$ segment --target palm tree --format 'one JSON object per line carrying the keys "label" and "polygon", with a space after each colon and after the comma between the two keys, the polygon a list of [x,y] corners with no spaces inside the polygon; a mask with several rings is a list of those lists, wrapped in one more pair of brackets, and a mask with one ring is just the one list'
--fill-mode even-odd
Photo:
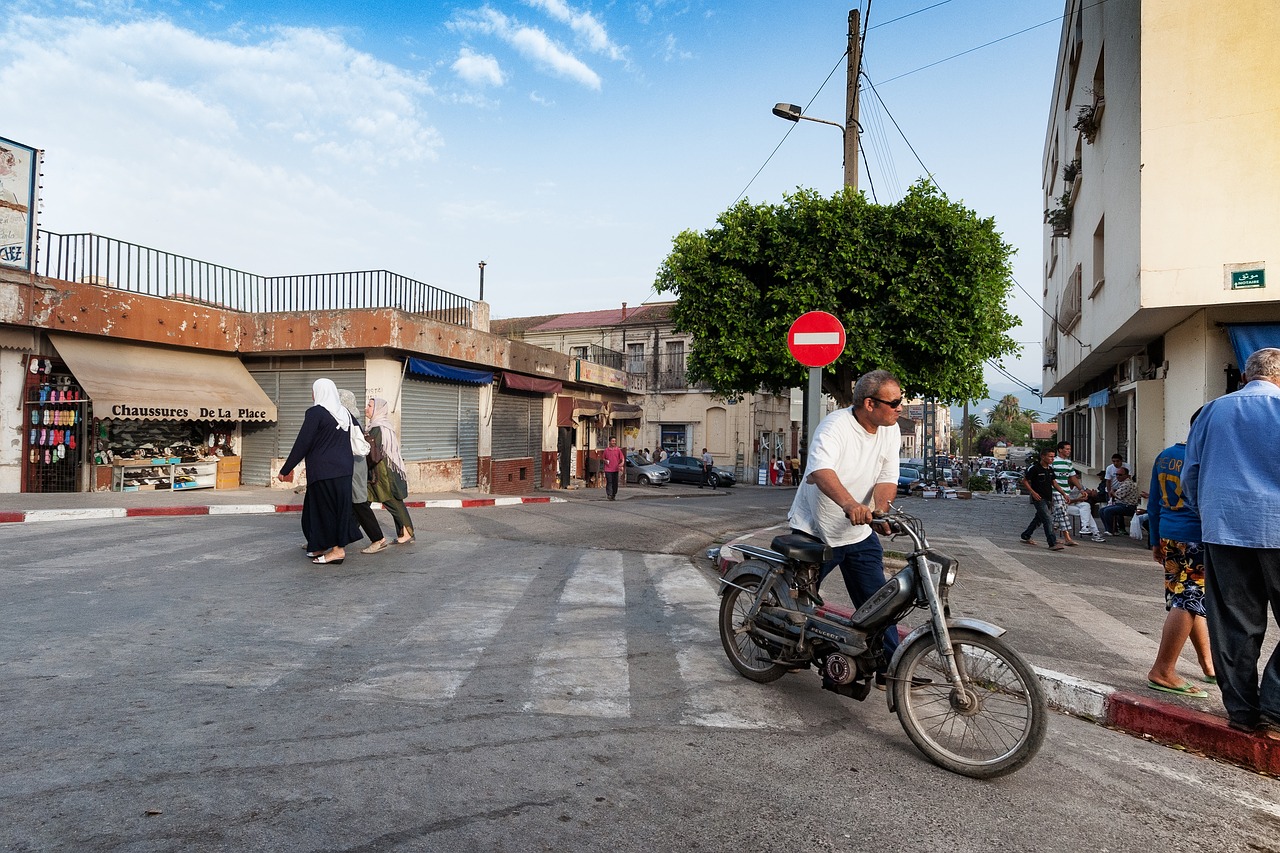
{"label": "palm tree", "polygon": [[990,423],[1003,422],[1013,422],[1020,419],[1022,412],[1022,406],[1016,395],[1007,394],[995,406],[990,417]]}

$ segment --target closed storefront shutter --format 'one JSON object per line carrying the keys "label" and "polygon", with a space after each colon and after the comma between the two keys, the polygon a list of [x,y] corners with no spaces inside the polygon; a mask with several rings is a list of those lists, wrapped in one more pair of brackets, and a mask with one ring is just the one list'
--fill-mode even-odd
{"label": "closed storefront shutter", "polygon": [[492,458],[496,462],[506,459],[530,458],[533,462],[532,473],[535,488],[541,488],[541,456],[543,396],[501,392],[495,395],[492,431]]}
{"label": "closed storefront shutter", "polygon": [[479,391],[478,386],[429,381],[406,377],[401,392],[401,434],[402,454],[406,461],[419,460],[441,460],[461,458],[461,488],[474,488],[478,481],[479,414]]}
{"label": "closed storefront shutter", "polygon": [[275,424],[244,424],[242,428],[242,458],[241,481],[244,485],[267,486],[273,473],[272,460],[285,457],[290,451],[303,423],[306,410],[313,405],[312,386],[317,379],[326,378],[332,379],[338,388],[352,391],[358,403],[365,402],[365,375],[363,370],[317,370],[288,371],[250,371],[253,377],[277,406],[278,420]]}

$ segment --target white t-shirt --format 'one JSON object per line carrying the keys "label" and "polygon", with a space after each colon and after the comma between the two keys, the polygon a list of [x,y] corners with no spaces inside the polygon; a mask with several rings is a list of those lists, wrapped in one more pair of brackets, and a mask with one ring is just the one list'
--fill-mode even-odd
{"label": "white t-shirt", "polygon": [[[871,433],[858,423],[851,409],[840,409],[827,416],[815,430],[806,463],[807,474],[824,469],[832,469],[853,498],[864,504],[870,504],[873,488],[880,483],[898,483],[901,432],[896,423]],[[798,489],[787,519],[792,527],[818,537],[829,546],[836,547],[860,542],[873,533],[869,525],[851,525],[841,508],[806,479]]]}
{"label": "white t-shirt", "polygon": [[[1108,490],[1115,485],[1117,466],[1113,464],[1109,464],[1105,470],[1105,478],[1108,486]],[[1129,471],[1132,478],[1132,467],[1127,463],[1122,463],[1122,467]]]}

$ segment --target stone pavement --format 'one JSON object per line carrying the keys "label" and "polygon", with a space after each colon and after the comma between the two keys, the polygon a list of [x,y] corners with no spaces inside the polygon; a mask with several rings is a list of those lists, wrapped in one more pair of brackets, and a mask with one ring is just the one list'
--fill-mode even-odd
{"label": "stone pavement", "polygon": [[[1228,728],[1217,687],[1197,681],[1200,671],[1188,643],[1180,667],[1182,674],[1209,692],[1209,699],[1185,698],[1152,691],[1146,685],[1146,674],[1154,660],[1165,615],[1162,572],[1143,543],[1121,536],[1097,544],[1084,537],[1079,546],[1058,552],[1022,545],[1017,537],[1032,515],[1024,496],[977,495],[971,500],[899,499],[903,509],[922,518],[932,545],[960,560],[960,576],[952,595],[952,613],[985,619],[1009,630],[1006,638],[1035,665],[1051,702],[1060,710],[1141,736],[1272,774],[1280,774],[1280,743]],[[0,522],[45,523],[77,519],[177,515],[300,512],[303,497],[289,490],[244,487],[232,490],[212,490],[41,494],[19,493],[0,494]],[[584,489],[508,497],[463,492],[411,495],[407,503],[412,508],[485,507],[584,500],[605,501],[604,489]],[[700,491],[694,486],[629,487],[619,491],[618,500],[657,499],[676,496],[716,498],[758,487],[739,485],[732,490]],[[733,558],[732,544],[748,542],[767,547],[774,536],[787,530],[782,526],[744,533],[721,549],[723,559]],[[843,594],[841,583],[826,584],[823,594],[838,600]],[[1274,626],[1263,648],[1263,660],[1276,646]],[[886,540],[886,549],[891,553],[902,544]]]}
{"label": "stone pavement", "polygon": [[[899,498],[899,507],[923,520],[931,546],[960,560],[959,578],[951,597],[953,615],[985,619],[1009,630],[1005,638],[1033,663],[1055,708],[1161,743],[1218,758],[1271,774],[1280,774],[1280,742],[1229,728],[1217,686],[1205,683],[1189,642],[1179,665],[1180,673],[1210,695],[1204,700],[1152,691],[1147,685],[1147,674],[1155,658],[1164,620],[1163,572],[1144,543],[1122,535],[1096,544],[1087,537],[1075,537],[1079,545],[1054,553],[1047,549],[1041,532],[1038,547],[1028,547],[1017,539],[1033,515],[1025,496],[977,495],[971,500]],[[773,537],[789,530],[784,525],[745,534],[721,548],[721,562],[740,559],[734,543],[768,547]],[[823,585],[824,596],[847,599],[838,578]],[[1263,663],[1277,644],[1274,624],[1263,647]],[[911,547],[905,539],[884,542],[887,553]]]}

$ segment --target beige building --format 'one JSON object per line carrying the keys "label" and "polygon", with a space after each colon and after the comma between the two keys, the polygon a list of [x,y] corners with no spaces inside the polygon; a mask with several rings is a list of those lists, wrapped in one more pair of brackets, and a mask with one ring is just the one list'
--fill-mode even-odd
{"label": "beige building", "polygon": [[1076,461],[1096,471],[1117,451],[1145,472],[1162,448],[1187,436],[1189,416],[1202,404],[1235,388],[1244,355],[1261,345],[1280,346],[1280,60],[1280,4],[1272,0],[1244,0],[1211,6],[1186,0],[1067,0],[1044,151],[1042,182],[1047,212],[1044,251],[1044,386],[1047,396],[1064,397],[1059,437],[1073,442]]}
{"label": "beige building", "polygon": [[714,396],[706,385],[691,385],[686,376],[687,357],[692,345],[690,336],[675,332],[670,316],[671,302],[661,302],[597,311],[496,320],[492,324],[492,332],[568,355],[579,365],[600,366],[625,372],[628,400],[637,407],[634,418],[611,418],[597,426],[577,430],[576,447],[589,450],[604,444],[609,436],[619,437],[619,444],[629,449],[698,455],[704,446],[712,452],[718,465],[734,470],[740,481],[757,482],[761,466],[768,458],[793,454],[798,446],[798,425],[792,421],[790,397],[751,393],[738,400],[727,400]]}

